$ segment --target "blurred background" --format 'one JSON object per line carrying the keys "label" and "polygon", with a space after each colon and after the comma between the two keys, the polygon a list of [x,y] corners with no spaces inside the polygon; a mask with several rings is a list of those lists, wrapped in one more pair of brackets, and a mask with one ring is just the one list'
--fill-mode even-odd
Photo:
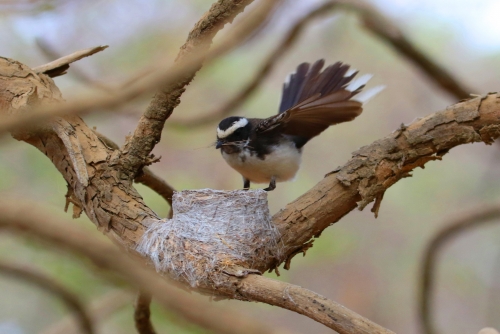
{"label": "blurred background", "polygon": [[[431,162],[389,189],[382,204],[378,219],[368,210],[354,211],[323,233],[304,257],[295,257],[290,271],[281,270],[281,280],[300,285],[323,295],[398,333],[420,333],[417,318],[417,286],[423,250],[430,239],[449,219],[480,205],[497,202],[500,196],[499,145],[474,144],[455,148],[440,162]],[[0,56],[16,59],[30,66],[41,65],[51,60],[38,44],[43,44],[61,55],[97,45],[109,45],[108,50],[73,64],[68,74],[55,80],[67,99],[99,88],[82,80],[72,70],[80,71],[96,82],[114,87],[141,69],[162,61],[172,62],[190,30],[211,4],[213,0],[88,0],[0,1]],[[299,63],[324,58],[330,64],[340,59],[365,73],[374,73],[372,85],[386,84],[386,89],[366,105],[364,113],[353,122],[334,126],[305,146],[302,168],[294,182],[280,184],[269,196],[271,211],[275,212],[319,182],[325,174],[347,161],[353,151],[389,134],[399,126],[455,103],[456,99],[436,86],[417,67],[359,24],[354,13],[335,12],[310,23],[294,47],[282,58],[257,92],[235,113],[251,117],[266,117],[277,112],[283,80]],[[449,71],[475,93],[480,94],[499,90],[500,56],[500,2],[496,0],[369,0],[368,2],[395,22],[415,45]],[[500,225],[491,224],[459,237],[447,246],[440,258],[434,307],[437,330],[441,333],[477,333],[482,326],[500,327]],[[201,70],[182,98],[182,102],[171,117],[171,121],[188,120],[215,110],[231,98],[248,80],[294,22],[320,4],[321,0],[288,0],[280,7],[264,30],[237,50]],[[240,175],[228,167],[213,146],[217,122],[191,128],[172,127],[167,123],[162,140],[153,153],[163,159],[150,167],[177,189],[205,188],[232,189],[241,187]],[[66,183],[45,156],[26,144],[5,136],[0,139],[0,189],[2,197],[43,202],[56,215],[72,219],[64,211]],[[46,245],[2,233],[0,237],[0,258],[36,267],[61,281],[89,303],[113,298],[116,288],[96,273],[85,259],[62,253]],[[66,313],[66,309],[47,294],[15,280],[0,277],[0,334],[18,334],[39,332],[57,323]],[[223,300],[223,305],[238,309],[260,320],[301,333],[331,333],[329,329],[301,315],[262,304]],[[90,125],[120,144],[133,129],[151,94],[113,113],[97,112],[83,117]],[[113,311],[99,327],[101,333],[134,333],[131,304],[125,299],[108,310]],[[200,328],[187,327],[159,307],[153,306],[153,321],[159,333],[204,333]],[[139,185],[138,189],[148,204],[162,216],[166,216],[169,206],[151,190]],[[85,216],[72,222],[100,234]]]}

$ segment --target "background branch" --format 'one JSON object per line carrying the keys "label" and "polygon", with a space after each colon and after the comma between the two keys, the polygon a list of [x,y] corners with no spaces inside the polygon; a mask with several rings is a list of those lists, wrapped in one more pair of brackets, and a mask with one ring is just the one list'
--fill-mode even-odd
{"label": "background branch", "polygon": [[246,334],[269,333],[276,333],[278,330],[267,327],[255,320],[247,317],[232,310],[220,308],[180,291],[155,272],[127,256],[115,246],[100,239],[68,222],[60,220],[38,208],[36,204],[30,203],[19,204],[11,202],[0,202],[0,211],[2,215],[0,219],[0,228],[8,229],[14,232],[32,235],[50,243],[54,246],[60,247],[88,258],[103,271],[109,270],[120,275],[134,286],[154,295],[158,302],[175,314],[187,320],[204,328],[220,333]]}
{"label": "background branch", "polygon": [[70,64],[81,59],[92,55],[104,50],[109,46],[105,46],[99,46],[87,49],[77,51],[67,56],[61,57],[44,65],[39,66],[32,69],[38,74],[45,74],[51,77],[56,77],[65,74]]}
{"label": "background branch", "polygon": [[263,62],[250,81],[228,102],[224,105],[216,110],[196,118],[188,120],[173,121],[169,123],[171,125],[185,127],[200,126],[212,122],[221,120],[225,116],[230,114],[237,108],[243,104],[261,85],[271,72],[277,61],[287,52],[292,48],[302,32],[311,22],[317,18],[322,16],[339,4],[335,1],[333,2],[328,2],[311,11],[296,22],[287,32],[285,36]]}
{"label": "background branch", "polygon": [[437,232],[426,247],[420,271],[421,275],[419,281],[419,316],[424,334],[434,334],[438,332],[434,326],[432,303],[432,299],[435,288],[435,284],[436,270],[440,253],[447,244],[459,235],[467,232],[474,228],[491,223],[497,223],[500,216],[500,204],[480,207],[461,214],[446,224],[444,228]]}
{"label": "background branch", "polygon": [[395,333],[365,318],[341,305],[318,294],[299,286],[284,282],[273,280],[263,276],[255,275],[250,275],[242,280],[238,286],[238,293],[250,300],[258,301],[281,307],[307,316],[312,319],[319,322],[341,334],[363,333],[364,334],[389,334]]}
{"label": "background branch", "polygon": [[92,334],[95,333],[93,322],[86,309],[83,305],[79,297],[70,291],[55,280],[37,271],[33,268],[29,268],[25,266],[21,266],[6,262],[0,261],[0,273],[25,281],[38,287],[48,292],[63,302],[74,314],[77,320],[82,333]]}
{"label": "background branch", "polygon": [[151,322],[150,315],[151,315],[150,308],[151,300],[152,298],[150,294],[143,291],[139,291],[136,298],[134,306],[135,311],[134,312],[134,316],[135,326],[139,334],[157,334]]}
{"label": "background branch", "polygon": [[401,55],[416,65],[421,71],[427,75],[428,79],[438,87],[447,92],[458,100],[468,99],[471,93],[477,93],[466,86],[447,70],[426,54],[406,37],[404,33],[387,17],[373,7],[363,2],[351,2],[343,1],[345,7],[358,13],[366,28],[397,51]]}
{"label": "background branch", "polygon": [[[181,80],[169,83],[158,91],[141,118],[132,137],[125,144],[123,157],[121,158],[124,171],[131,178],[135,177],[138,170],[147,164],[149,154],[160,140],[165,121],[169,118],[174,109],[180,102],[179,98],[196,73],[201,67],[203,62],[210,58],[199,55],[210,55],[207,51],[215,34],[227,23],[232,21],[236,15],[242,11],[252,0],[234,1],[220,0],[214,3],[208,13],[203,16],[190,33],[187,41],[181,48],[176,60],[177,66],[185,66],[195,60],[189,71],[184,74]],[[238,33],[226,42],[227,46],[222,49],[228,49],[242,42],[256,29],[264,22],[278,1],[274,0],[260,1],[258,8],[247,18],[246,22],[242,22],[232,30]],[[212,49],[212,53],[218,54],[219,48]]]}
{"label": "background branch", "polygon": [[246,101],[260,86],[269,75],[276,63],[295,43],[304,29],[314,20],[332,10],[350,10],[356,13],[363,23],[364,27],[386,43],[425,73],[430,81],[460,101],[469,98],[471,93],[476,91],[470,89],[456,78],[447,70],[427,55],[406,37],[402,31],[388,18],[374,8],[363,2],[349,2],[336,0],[327,2],[305,15],[292,26],[278,45],[267,57],[251,79],[235,96],[222,106],[204,115],[192,119],[172,121],[170,125],[191,129],[195,127],[218,121],[229,115]]}
{"label": "background branch", "polygon": [[[96,92],[87,96],[76,98],[69,103],[61,103],[49,105],[45,104],[39,107],[31,108],[30,113],[18,113],[12,117],[0,120],[0,134],[20,128],[24,128],[34,125],[38,125],[43,121],[56,116],[82,115],[97,109],[104,111],[118,107],[147,93],[159,86],[174,85],[191,73],[202,64],[216,59],[239,45],[270,15],[271,9],[281,0],[269,0],[264,2],[243,20],[236,25],[221,39],[220,44],[206,52],[198,52],[169,67],[164,71],[154,71],[143,79],[137,79],[132,83],[113,93]],[[161,131],[160,127],[153,128],[137,126],[146,132],[141,134],[136,131],[123,150],[125,154],[121,166],[128,166],[129,172],[144,165],[145,160],[139,161],[131,156],[139,154],[143,157],[145,150],[141,149],[141,142],[152,149],[157,141],[151,142],[151,136],[145,136],[151,130],[150,135],[160,137]],[[13,60],[6,58],[0,58],[4,64],[17,64]],[[132,142],[132,151],[128,148]],[[144,69],[138,72],[144,74]],[[135,162],[130,164],[130,159]]]}
{"label": "background branch", "polygon": [[[126,291],[118,290],[114,290],[93,301],[89,304],[87,309],[96,326],[99,327],[98,325],[106,320],[115,313],[126,306],[130,305],[133,300],[132,294]],[[41,331],[40,334],[77,334],[81,332],[75,330],[73,319],[73,317],[64,317],[64,318]]]}

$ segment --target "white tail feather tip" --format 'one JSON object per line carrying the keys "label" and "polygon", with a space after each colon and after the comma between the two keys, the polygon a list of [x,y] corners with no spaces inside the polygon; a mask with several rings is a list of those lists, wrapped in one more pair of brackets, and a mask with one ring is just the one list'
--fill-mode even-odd
{"label": "white tail feather tip", "polygon": [[344,77],[348,77],[354,74],[354,73],[358,71],[358,70],[354,68],[350,68],[345,74]]}
{"label": "white tail feather tip", "polygon": [[363,103],[365,103],[371,99],[383,90],[384,90],[386,86],[384,85],[379,85],[364,91],[360,93],[353,97],[353,100]]}
{"label": "white tail feather tip", "polygon": [[365,74],[355,79],[345,88],[348,90],[352,92],[353,92],[359,88],[367,83],[373,76],[372,74]]}

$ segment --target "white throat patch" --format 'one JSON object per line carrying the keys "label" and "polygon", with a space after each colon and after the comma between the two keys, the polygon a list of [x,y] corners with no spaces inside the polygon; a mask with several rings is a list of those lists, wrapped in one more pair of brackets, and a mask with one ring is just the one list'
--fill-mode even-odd
{"label": "white throat patch", "polygon": [[245,118],[241,118],[241,119],[233,123],[230,127],[225,130],[221,130],[220,128],[217,128],[217,137],[220,139],[226,138],[236,131],[237,129],[245,127],[248,123],[248,120]]}

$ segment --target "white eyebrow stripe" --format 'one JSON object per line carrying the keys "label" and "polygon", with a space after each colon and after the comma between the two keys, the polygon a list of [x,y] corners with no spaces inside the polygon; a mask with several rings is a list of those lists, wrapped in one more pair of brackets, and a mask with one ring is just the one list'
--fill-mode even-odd
{"label": "white eyebrow stripe", "polygon": [[229,128],[225,130],[221,130],[220,128],[217,128],[217,135],[219,139],[222,139],[227,137],[233,133],[238,129],[244,127],[248,124],[248,120],[245,118],[241,118],[241,119],[233,123]]}

